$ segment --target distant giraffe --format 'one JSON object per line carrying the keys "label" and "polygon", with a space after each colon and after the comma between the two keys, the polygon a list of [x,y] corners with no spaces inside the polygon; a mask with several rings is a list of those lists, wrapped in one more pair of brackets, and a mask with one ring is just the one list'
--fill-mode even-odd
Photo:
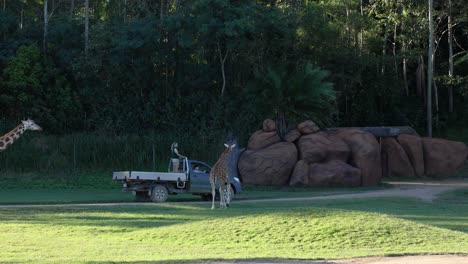
{"label": "distant giraffe", "polygon": [[33,120],[29,119],[25,120],[15,128],[6,134],[0,137],[0,152],[4,151],[5,150],[11,145],[19,138],[21,137],[23,133],[27,130],[42,130],[42,128],[36,124]]}
{"label": "distant giraffe", "polygon": [[219,184],[220,202],[220,207],[224,208],[229,206],[231,195],[231,191],[229,177],[229,169],[228,167],[229,155],[232,150],[236,145],[234,144],[224,144],[226,148],[218,160],[213,167],[210,173],[210,182],[212,194],[212,205],[211,209],[215,209],[215,200],[216,190],[215,192],[216,184],[216,180]]}

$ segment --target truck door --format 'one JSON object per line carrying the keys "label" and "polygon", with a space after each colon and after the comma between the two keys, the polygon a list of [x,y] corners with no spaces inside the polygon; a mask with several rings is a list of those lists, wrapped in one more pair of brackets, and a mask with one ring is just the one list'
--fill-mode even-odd
{"label": "truck door", "polygon": [[211,192],[209,180],[209,175],[211,168],[207,165],[203,163],[199,162],[196,162],[192,161],[191,163],[190,180],[190,192],[195,193],[209,193]]}

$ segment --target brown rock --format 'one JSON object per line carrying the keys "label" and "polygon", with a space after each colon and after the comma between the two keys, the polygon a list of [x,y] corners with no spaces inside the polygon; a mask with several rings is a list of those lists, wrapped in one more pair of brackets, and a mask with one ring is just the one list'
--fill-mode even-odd
{"label": "brown rock", "polygon": [[447,175],[455,172],[463,167],[467,156],[468,155],[466,145],[462,142],[446,140],[445,139],[429,138],[426,137],[422,139],[424,156],[425,170],[426,175],[430,176],[441,175]]}
{"label": "brown rock", "polygon": [[290,175],[297,161],[297,149],[293,143],[285,142],[281,142],[259,150],[248,150],[242,153],[239,159],[238,168],[242,178],[246,184],[277,185],[285,185],[289,184]]}
{"label": "brown rock", "polygon": [[388,171],[389,175],[400,176],[407,176],[414,177],[415,175],[414,170],[408,157],[408,156],[402,146],[401,146],[394,138],[391,137],[382,139],[382,152],[386,153],[386,157],[388,166]]}
{"label": "brown rock", "polygon": [[297,129],[303,134],[311,134],[316,132],[320,130],[320,129],[313,121],[307,120],[303,122],[299,124],[298,123]]}
{"label": "brown rock", "polygon": [[277,131],[269,132],[265,132],[261,130],[257,130],[250,138],[248,144],[248,149],[256,150],[261,149],[274,144],[280,142],[280,139],[276,132]]}
{"label": "brown rock", "polygon": [[295,129],[286,134],[285,138],[284,139],[288,142],[293,142],[300,138],[301,134],[299,131],[300,130]]}
{"label": "brown rock", "polygon": [[356,187],[361,185],[361,170],[350,165],[342,161],[337,160],[333,160],[326,163],[314,163],[309,166],[309,173],[308,186],[315,187]]}
{"label": "brown rock", "polygon": [[296,164],[293,171],[289,184],[291,186],[308,186],[308,175],[309,167],[308,163],[303,160],[299,160]]}
{"label": "brown rock", "polygon": [[276,125],[274,120],[270,119],[266,119],[263,121],[263,125],[262,128],[264,132],[269,132],[276,131]]}
{"label": "brown rock", "polygon": [[344,141],[338,137],[332,134],[323,131],[303,136],[298,140],[297,144],[299,151],[299,157],[304,160],[308,163],[312,163],[321,162],[332,160],[340,160],[345,162],[348,160],[350,153],[350,149]]}
{"label": "brown rock", "polygon": [[422,141],[420,137],[414,135],[400,134],[397,139],[400,144],[403,148],[408,156],[414,170],[416,176],[424,176],[424,159]]}
{"label": "brown rock", "polygon": [[379,144],[373,135],[358,129],[339,128],[332,132],[329,131],[347,143],[351,151],[351,155],[350,159],[351,165],[361,169],[362,186],[373,186],[378,184],[381,179],[381,165],[380,148]]}

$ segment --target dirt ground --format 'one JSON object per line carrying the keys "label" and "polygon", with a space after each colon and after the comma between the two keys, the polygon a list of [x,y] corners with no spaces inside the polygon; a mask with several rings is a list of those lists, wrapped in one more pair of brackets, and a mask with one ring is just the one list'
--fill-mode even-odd
{"label": "dirt ground", "polygon": [[352,259],[330,260],[309,261],[307,260],[243,260],[223,261],[201,262],[204,264],[278,264],[282,263],[295,264],[468,264],[468,255],[419,255],[417,256],[409,256],[387,257],[378,257],[356,258]]}

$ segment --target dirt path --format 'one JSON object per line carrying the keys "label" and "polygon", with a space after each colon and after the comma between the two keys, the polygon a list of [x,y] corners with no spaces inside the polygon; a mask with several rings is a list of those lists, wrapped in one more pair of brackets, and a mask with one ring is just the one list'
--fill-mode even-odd
{"label": "dirt path", "polygon": [[[234,200],[235,203],[253,203],[279,201],[301,201],[316,200],[339,199],[361,198],[384,197],[405,197],[421,199],[426,202],[431,202],[440,194],[449,190],[463,188],[468,188],[468,178],[464,179],[437,181],[422,181],[404,182],[390,181],[385,183],[389,184],[394,187],[392,188],[381,190],[347,194],[341,194],[307,197],[284,198],[240,200]],[[143,205],[154,206],[154,203],[141,203],[137,202],[131,203],[125,202],[127,203],[92,203],[56,204],[18,205],[0,205],[0,208],[42,207],[68,207],[91,206],[109,206],[132,205]],[[205,204],[208,202],[173,202],[173,204]]]}
{"label": "dirt path", "polygon": [[204,264],[278,264],[282,263],[295,264],[468,264],[468,255],[419,255],[417,256],[382,257],[378,257],[356,258],[352,259],[330,260],[321,260],[317,261],[305,260],[280,260],[276,259],[270,260],[244,260],[222,261],[200,262]]}
{"label": "dirt path", "polygon": [[[266,201],[291,201],[314,200],[337,199],[362,198],[383,197],[407,197],[420,199],[426,202],[432,202],[440,194],[449,190],[463,188],[468,188],[468,179],[459,179],[455,180],[435,181],[425,181],[403,182],[391,181],[386,183],[391,185],[393,188],[382,190],[348,194],[328,195],[324,196],[308,197],[286,198],[269,199]],[[266,200],[246,200],[244,201],[236,201],[240,203],[259,202]]]}

